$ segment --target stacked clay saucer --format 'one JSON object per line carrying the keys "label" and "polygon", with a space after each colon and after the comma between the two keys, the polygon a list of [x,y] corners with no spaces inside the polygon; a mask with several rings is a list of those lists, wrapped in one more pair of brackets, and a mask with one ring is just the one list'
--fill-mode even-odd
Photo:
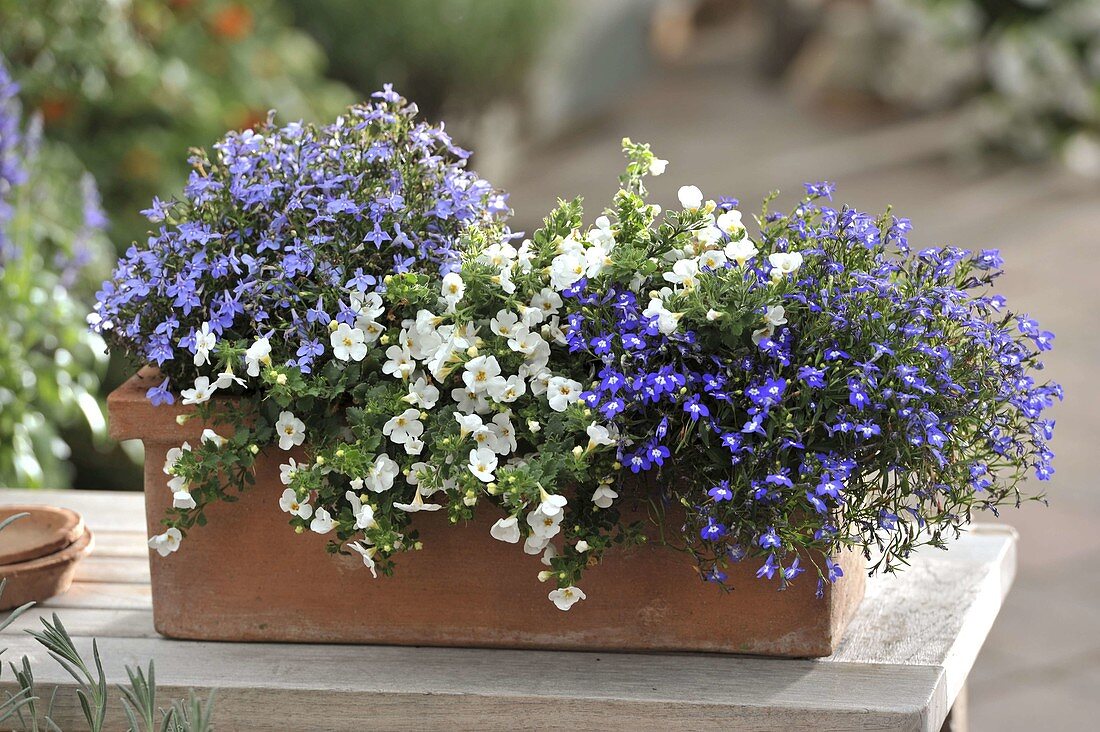
{"label": "stacked clay saucer", "polygon": [[27,514],[7,524],[0,532],[0,579],[7,580],[0,601],[0,610],[15,608],[32,601],[41,601],[65,592],[71,585],[78,562],[89,554],[94,546],[94,537],[79,514],[68,509],[37,505],[0,506],[0,524],[17,514]]}

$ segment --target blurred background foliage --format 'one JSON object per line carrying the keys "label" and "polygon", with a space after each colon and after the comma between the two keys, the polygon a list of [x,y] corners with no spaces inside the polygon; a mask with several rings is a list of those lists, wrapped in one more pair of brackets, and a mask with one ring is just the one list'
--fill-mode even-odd
{"label": "blurred background foliage", "polygon": [[326,61],[323,51],[307,34],[290,26],[290,11],[279,0],[0,0],[0,46],[21,85],[24,105],[41,112],[47,138],[68,143],[97,178],[112,222],[111,236],[120,250],[145,232],[147,224],[139,214],[154,195],[179,190],[187,173],[187,148],[209,145],[228,129],[247,128],[275,107],[286,120],[334,115],[354,98],[351,90],[322,76]]}
{"label": "blurred background foliage", "polygon": [[390,82],[432,118],[448,113],[464,115],[501,98],[516,98],[523,93],[525,76],[536,59],[547,31],[562,10],[554,0],[375,0],[353,4],[345,0],[288,0],[296,24],[310,33],[322,45],[329,58],[330,75],[362,93]]}
{"label": "blurred background foliage", "polygon": [[0,58],[0,307],[0,485],[37,486],[65,486],[71,478],[70,450],[62,431],[80,424],[85,434],[101,441],[105,435],[105,420],[98,396],[105,359],[102,341],[87,330],[84,321],[88,301],[108,269],[114,253],[103,231],[106,221],[93,180],[67,145],[41,139],[41,117],[25,118],[13,84]]}
{"label": "blurred background foliage", "polygon": [[[772,34],[776,44],[789,50],[778,71],[797,77],[802,91],[826,96],[844,92],[868,95],[903,111],[959,110],[967,114],[958,141],[961,151],[970,155],[1000,151],[1031,160],[1058,158],[1078,173],[1100,178],[1100,3],[1095,0],[777,0],[773,12]],[[792,26],[800,29],[797,44],[790,41]]]}

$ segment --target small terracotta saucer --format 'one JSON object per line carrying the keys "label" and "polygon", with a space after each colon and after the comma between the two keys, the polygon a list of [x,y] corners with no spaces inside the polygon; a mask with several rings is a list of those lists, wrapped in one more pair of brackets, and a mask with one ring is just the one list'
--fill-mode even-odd
{"label": "small terracotta saucer", "polygon": [[[94,535],[87,527],[76,541],[56,552],[19,563],[0,565],[0,577],[6,581],[3,593],[0,597],[0,610],[8,610],[32,601],[41,601],[63,593],[69,589],[79,562],[94,549]],[[0,533],[7,533],[19,520]]]}
{"label": "small terracotta saucer", "polygon": [[0,522],[19,513],[29,514],[12,522],[0,532],[0,565],[16,564],[50,555],[72,544],[84,533],[85,526],[82,517],[72,510],[42,505],[16,505],[0,507]]}

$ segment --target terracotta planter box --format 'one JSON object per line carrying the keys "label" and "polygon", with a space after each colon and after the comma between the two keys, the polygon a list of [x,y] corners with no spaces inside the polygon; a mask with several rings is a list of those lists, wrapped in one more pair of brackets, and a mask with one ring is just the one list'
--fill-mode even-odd
{"label": "terracotta planter box", "polygon": [[[832,653],[863,596],[865,576],[861,557],[848,554],[839,559],[846,577],[815,599],[816,581],[807,575],[785,592],[754,576],[757,562],[734,566],[728,573],[735,590],[729,593],[699,580],[688,555],[655,545],[610,553],[580,582],[588,597],[566,613],[556,609],[546,596],[552,587],[537,581],[540,559],[490,537],[489,528],[498,517],[484,505],[469,525],[451,526],[442,513],[419,513],[414,520],[425,546],[422,551],[398,555],[395,576],[373,579],[357,557],[332,556],[323,551],[327,538],[312,533],[294,534],[278,506],[280,454],[259,459],[255,485],[236,502],[207,507],[208,526],[194,528],[176,553],[163,558],[150,551],[154,619],[156,630],[169,637],[206,640],[330,642],[619,651],[703,651],[817,658]],[[144,392],[160,380],[143,371],[109,396],[111,435],[118,439],[141,439],[145,446],[145,489],[149,533],[158,533],[171,497],[162,469],[167,449],[199,438],[203,425],[194,419],[182,428],[174,417],[188,408],[150,406]]]}

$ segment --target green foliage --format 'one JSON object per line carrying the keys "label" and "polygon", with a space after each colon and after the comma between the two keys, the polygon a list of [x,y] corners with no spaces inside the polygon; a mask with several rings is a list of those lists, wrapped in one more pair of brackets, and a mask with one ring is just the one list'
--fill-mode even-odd
{"label": "green foliage", "polygon": [[330,59],[330,73],[364,94],[388,82],[417,101],[431,115],[445,106],[464,111],[476,110],[494,97],[516,96],[541,44],[548,36],[559,8],[559,0],[376,0],[352,3],[347,0],[290,0],[297,24],[309,31],[323,46]]}
{"label": "green foliage", "polygon": [[295,120],[340,110],[351,98],[346,88],[321,78],[324,54],[307,35],[289,26],[282,0],[29,0],[0,0],[0,52],[8,57],[30,108],[43,112],[47,137],[69,143],[100,182],[120,248],[143,234],[148,224],[137,215],[155,192],[164,195],[176,189],[184,173],[183,154],[189,147],[208,144],[229,128],[245,128],[262,121],[273,106]]}
{"label": "green foliage", "polygon": [[105,364],[104,346],[100,338],[88,332],[85,318],[95,286],[107,269],[109,245],[102,231],[102,217],[93,181],[65,146],[40,142],[34,127],[22,134],[18,103],[0,98],[0,116],[11,120],[8,140],[0,140],[21,174],[11,183],[0,178],[0,208],[6,208],[6,216],[0,217],[0,453],[0,485],[64,487],[69,484],[68,447],[62,437],[62,428],[82,424],[101,437],[105,432],[105,423],[98,397],[100,375]]}

